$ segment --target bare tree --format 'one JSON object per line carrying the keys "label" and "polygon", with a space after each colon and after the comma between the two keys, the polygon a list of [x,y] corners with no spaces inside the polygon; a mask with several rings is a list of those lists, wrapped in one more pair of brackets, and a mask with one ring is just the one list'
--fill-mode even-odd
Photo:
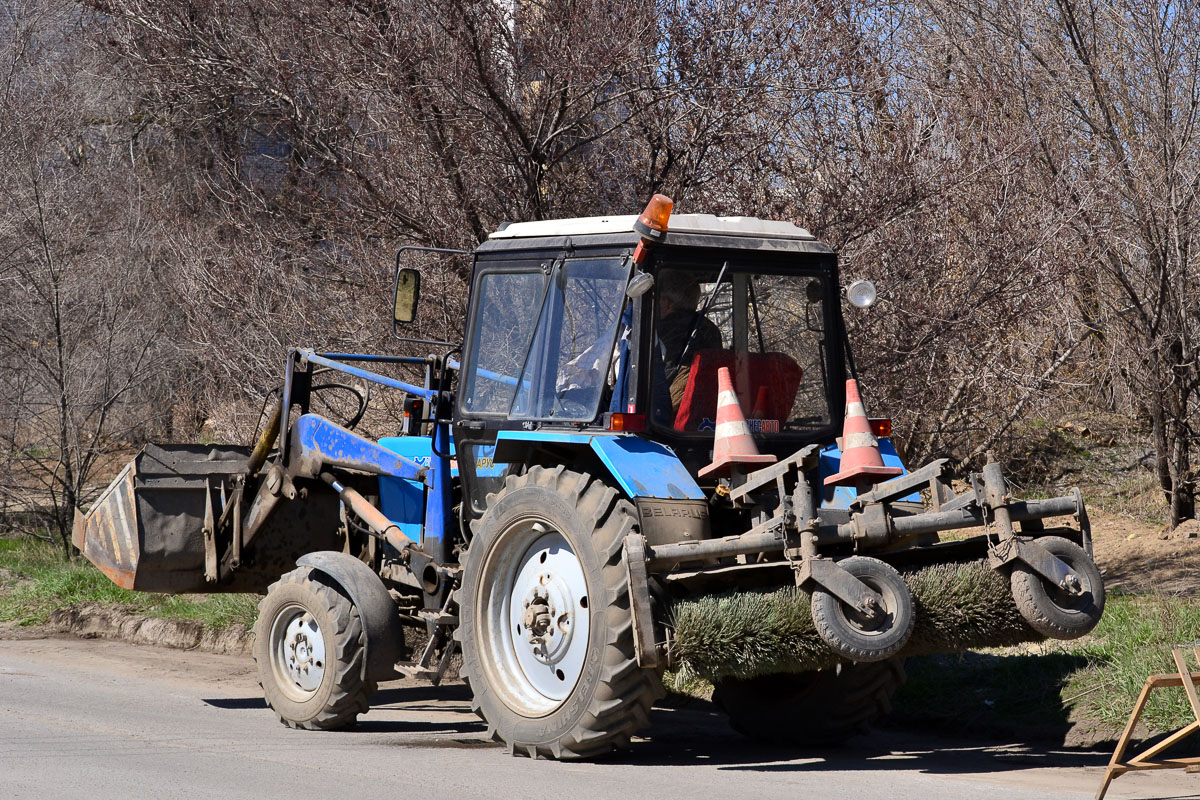
{"label": "bare tree", "polygon": [[10,464],[0,488],[7,507],[40,517],[50,535],[67,551],[75,508],[89,498],[94,473],[101,460],[127,439],[145,436],[145,422],[154,415],[152,384],[161,351],[156,338],[162,319],[156,308],[145,244],[152,225],[139,211],[138,186],[114,177],[125,174],[119,137],[112,137],[101,110],[110,98],[103,85],[78,76],[87,63],[79,48],[80,16],[74,6],[48,0],[6,5],[1,14],[0,67],[3,71],[0,117],[17,122],[0,130],[0,152],[6,168],[0,178],[0,296],[5,313],[0,316],[0,442]]}
{"label": "bare tree", "polygon": [[1100,330],[1116,358],[1112,376],[1123,383],[1139,409],[1151,422],[1158,480],[1170,509],[1170,524],[1195,517],[1196,478],[1191,462],[1196,436],[1193,407],[1200,380],[1200,268],[1195,253],[1200,224],[1197,194],[1200,178],[1200,82],[1200,18],[1188,4],[1056,0],[1044,11],[1009,2],[936,3],[931,7],[954,52],[956,69],[990,58],[1002,68],[996,75],[1005,85],[1007,106],[1026,126],[1041,177],[1028,188],[1058,216],[1079,257],[1073,274],[1077,317]]}
{"label": "bare tree", "polygon": [[[123,430],[240,440],[249,435],[290,344],[342,350],[406,350],[386,334],[392,258],[401,244],[473,247],[502,221],[635,211],[655,190],[672,194],[683,209],[793,219],[841,250],[844,274],[874,278],[883,290],[879,307],[847,315],[870,402],[894,417],[912,459],[947,453],[968,459],[1008,439],[1021,422],[1093,391],[1138,400],[1133,411],[1152,421],[1161,481],[1175,520],[1192,515],[1197,302],[1193,239],[1195,13],[1060,0],[1045,10],[1001,0],[928,0],[912,3],[637,0],[507,3],[490,0],[337,3],[220,1],[182,6],[157,0],[29,0],[5,7],[15,32],[3,44],[14,128],[0,129],[7,206],[0,213],[0,293],[17,312],[0,324],[2,455],[19,473],[54,474],[66,430]],[[428,313],[419,334],[454,339],[466,301],[467,261],[421,261]],[[33,419],[47,423],[32,446]]]}

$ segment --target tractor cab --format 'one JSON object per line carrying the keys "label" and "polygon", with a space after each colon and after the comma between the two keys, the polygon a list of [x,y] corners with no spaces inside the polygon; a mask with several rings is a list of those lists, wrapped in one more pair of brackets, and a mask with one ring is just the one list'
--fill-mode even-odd
{"label": "tractor cab", "polygon": [[[512,440],[523,441],[519,462],[567,463],[590,454],[568,452],[582,437],[628,434],[668,447],[693,478],[712,460],[720,368],[726,368],[760,451],[784,457],[813,442],[829,443],[837,436],[844,404],[843,355],[836,254],[806,231],[787,222],[694,214],[671,216],[669,229],[652,241],[637,229],[637,215],[520,223],[503,227],[476,250],[467,331],[456,401],[454,436],[464,482],[493,492],[504,471],[495,450],[499,438],[502,456],[514,457]],[[468,491],[466,495],[482,498],[488,491]]]}

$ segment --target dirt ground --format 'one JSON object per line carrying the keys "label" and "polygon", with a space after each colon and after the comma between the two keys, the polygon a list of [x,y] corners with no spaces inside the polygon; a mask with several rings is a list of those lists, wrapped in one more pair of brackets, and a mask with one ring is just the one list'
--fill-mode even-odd
{"label": "dirt ground", "polygon": [[1192,596],[1200,594],[1200,535],[1200,524],[1188,523],[1169,535],[1162,528],[1095,511],[1090,511],[1096,560],[1102,571],[1107,589],[1111,592],[1138,593],[1150,592],[1178,596]]}

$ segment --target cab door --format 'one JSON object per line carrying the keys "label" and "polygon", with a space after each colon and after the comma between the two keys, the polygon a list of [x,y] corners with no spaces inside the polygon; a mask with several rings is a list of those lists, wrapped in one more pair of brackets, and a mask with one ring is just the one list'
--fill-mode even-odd
{"label": "cab door", "polygon": [[486,494],[500,490],[508,465],[494,463],[496,432],[505,427],[537,321],[553,261],[542,259],[478,261],[473,282],[462,366],[454,412],[454,437],[463,492],[461,519],[465,530],[471,521],[483,513]]}

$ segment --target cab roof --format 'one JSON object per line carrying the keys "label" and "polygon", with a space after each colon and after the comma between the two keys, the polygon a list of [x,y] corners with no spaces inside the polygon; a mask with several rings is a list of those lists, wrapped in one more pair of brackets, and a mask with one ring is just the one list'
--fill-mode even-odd
{"label": "cab roof", "polygon": [[[759,219],[754,217],[732,216],[717,216],[710,214],[680,214],[669,217],[668,233],[695,234],[713,236],[750,237],[761,239],[777,239],[807,241],[815,241],[815,237],[808,231],[789,222]],[[489,236],[490,240],[628,233],[633,232],[638,215],[616,215],[610,216],[547,220],[506,224]]]}

